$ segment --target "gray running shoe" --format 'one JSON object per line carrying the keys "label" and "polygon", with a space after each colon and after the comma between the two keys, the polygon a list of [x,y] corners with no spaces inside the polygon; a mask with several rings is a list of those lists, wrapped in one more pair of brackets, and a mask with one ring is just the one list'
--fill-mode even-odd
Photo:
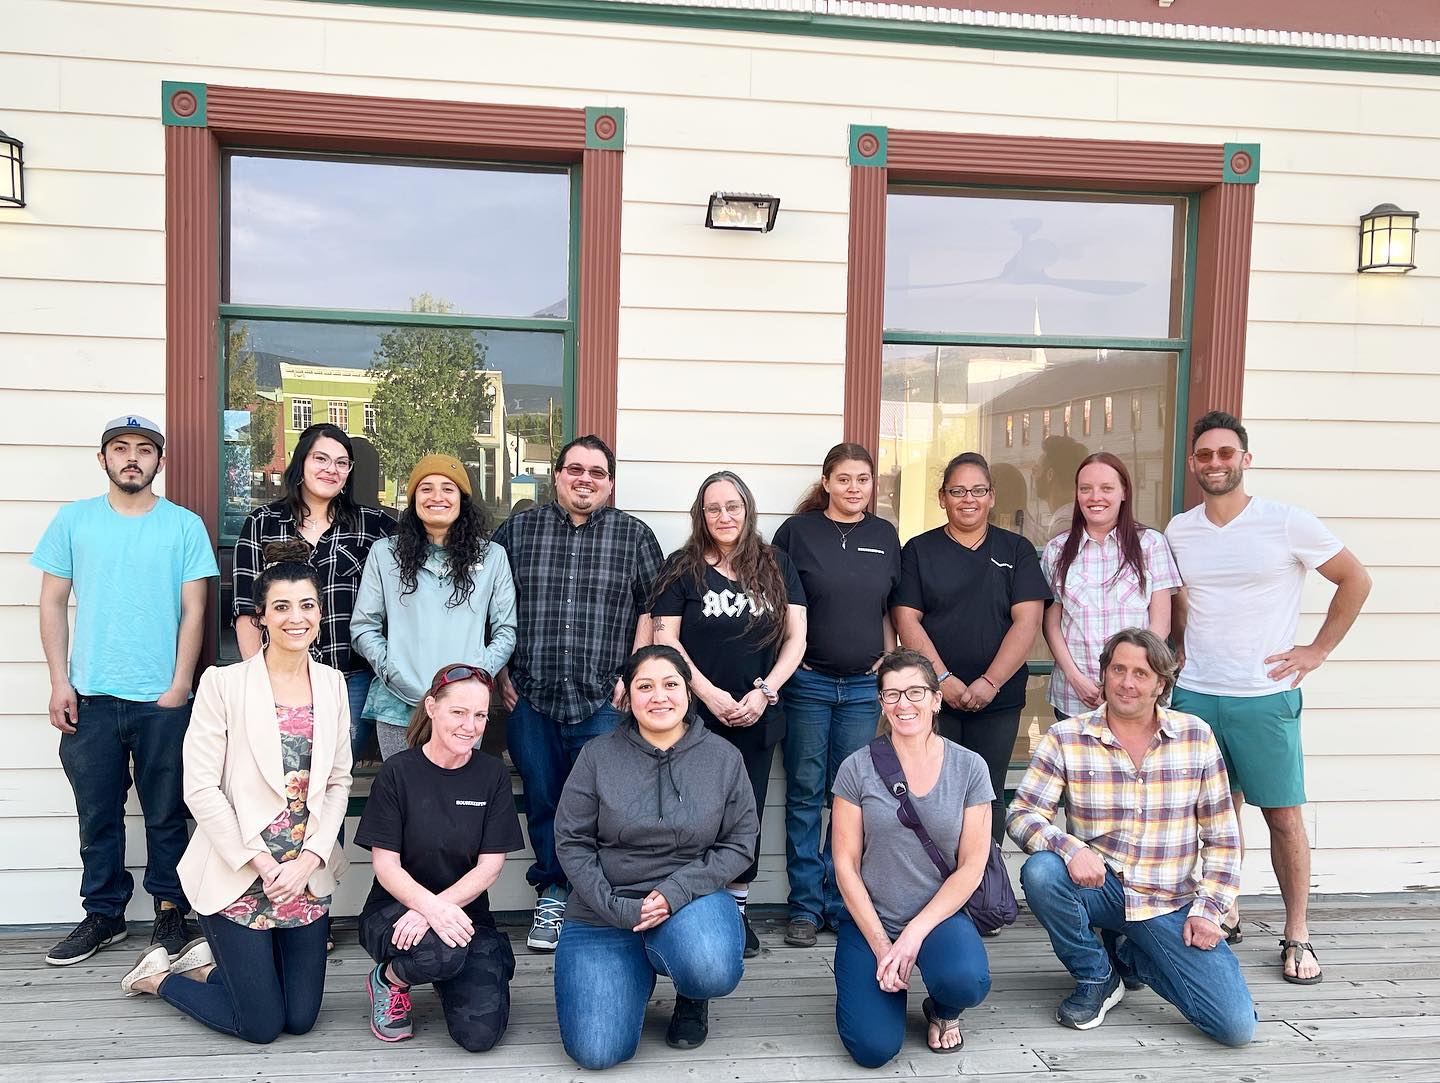
{"label": "gray running shoe", "polygon": [[541,894],[534,909],[532,924],[527,937],[527,947],[533,951],[550,953],[556,950],[563,925],[568,889],[553,884]]}
{"label": "gray running shoe", "polygon": [[411,1018],[411,1000],[408,989],[391,985],[385,978],[383,971],[384,964],[380,964],[368,975],[367,984],[371,1006],[370,1021],[372,1031],[377,1038],[386,1042],[397,1042],[413,1037],[413,1028]]}

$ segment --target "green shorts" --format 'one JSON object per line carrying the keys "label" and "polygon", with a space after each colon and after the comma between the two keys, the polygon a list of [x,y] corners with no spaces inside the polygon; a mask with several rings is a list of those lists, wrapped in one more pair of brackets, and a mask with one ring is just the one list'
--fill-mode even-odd
{"label": "green shorts", "polygon": [[1172,708],[1199,717],[1211,726],[1224,759],[1233,792],[1241,793],[1247,802],[1263,809],[1301,806],[1306,802],[1300,720],[1302,691],[1293,689],[1258,697],[1217,696],[1194,692],[1177,687],[1172,694]]}

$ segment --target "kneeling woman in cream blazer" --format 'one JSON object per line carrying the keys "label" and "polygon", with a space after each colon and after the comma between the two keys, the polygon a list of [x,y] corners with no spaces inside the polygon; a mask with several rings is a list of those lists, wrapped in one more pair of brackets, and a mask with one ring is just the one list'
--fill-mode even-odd
{"label": "kneeling woman in cream blazer", "polygon": [[351,788],[348,699],[343,674],[310,658],[322,618],[319,586],[304,541],[268,545],[267,566],[254,582],[255,619],[265,633],[266,648],[245,663],[207,670],[202,676],[184,743],[184,795],[198,827],[178,867],[181,882],[198,915],[205,939],[192,942],[172,964],[159,944],[146,951],[121,984],[127,994],[153,993],[211,1028],[256,1043],[270,1043],[282,1032],[305,1034],[315,1023],[323,994],[330,897],[346,865],[339,836]]}

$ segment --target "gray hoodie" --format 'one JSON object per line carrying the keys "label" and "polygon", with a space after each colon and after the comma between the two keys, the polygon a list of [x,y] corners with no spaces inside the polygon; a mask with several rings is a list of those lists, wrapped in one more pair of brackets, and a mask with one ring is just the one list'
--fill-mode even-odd
{"label": "gray hoodie", "polygon": [[581,752],[563,790],[554,821],[557,855],[572,885],[565,920],[630,929],[639,922],[642,899],[655,888],[667,899],[672,915],[693,900],[721,889],[748,868],[758,844],[758,824],[751,787],[737,748],[693,719],[677,744],[665,752],[655,748],[640,733],[632,716],[615,730],[590,741]]}

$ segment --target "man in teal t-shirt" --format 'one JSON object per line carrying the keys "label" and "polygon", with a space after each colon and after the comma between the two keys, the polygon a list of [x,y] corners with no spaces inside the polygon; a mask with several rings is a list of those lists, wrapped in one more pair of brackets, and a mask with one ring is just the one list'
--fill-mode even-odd
{"label": "man in teal t-shirt", "polygon": [[[183,797],[182,741],[189,720],[191,687],[202,639],[208,578],[219,575],[213,550],[201,518],[153,493],[153,480],[164,467],[164,436],[155,422],[132,415],[114,419],[104,429],[97,458],[110,480],[107,494],[62,506],[36,546],[30,562],[44,573],[40,601],[41,638],[50,676],[49,720],[60,733],[60,759],[75,796],[80,834],[85,919],[50,951],[45,960],[54,966],[75,964],[127,936],[125,912],[135,884],[125,865],[125,803],[132,772],[144,815],[147,851],[144,886],[156,905],[153,941],[177,956],[190,936],[184,917],[189,908],[175,869],[188,840]],[[77,601],[72,641],[67,609],[72,589]]]}

